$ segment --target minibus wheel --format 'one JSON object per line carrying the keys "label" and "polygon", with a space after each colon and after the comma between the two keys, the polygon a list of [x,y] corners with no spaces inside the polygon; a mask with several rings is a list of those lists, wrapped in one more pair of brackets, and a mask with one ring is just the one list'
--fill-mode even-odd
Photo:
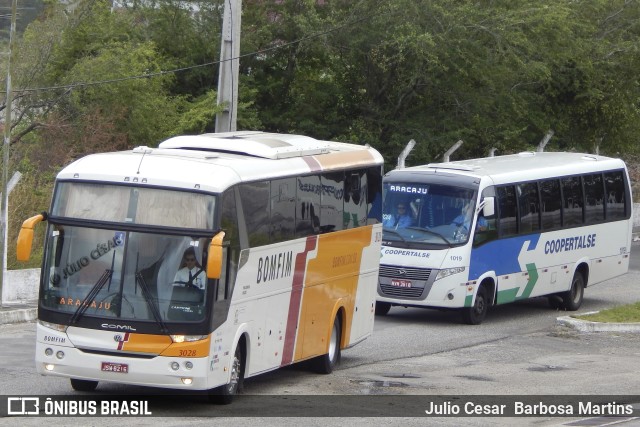
{"label": "minibus wheel", "polygon": [[376,302],[375,305],[375,315],[383,316],[387,315],[390,310],[391,306],[391,303],[383,302]]}
{"label": "minibus wheel", "polygon": [[70,381],[72,388],[77,391],[88,392],[94,391],[98,385],[98,381],[84,380],[71,378]]}
{"label": "minibus wheel", "polygon": [[477,325],[481,323],[484,319],[488,310],[488,304],[487,294],[486,290],[484,286],[480,286],[477,292],[474,303],[471,307],[463,309],[462,313],[464,322],[471,325]]}
{"label": "minibus wheel", "polygon": [[561,294],[562,296],[564,309],[568,311],[575,311],[579,309],[581,305],[583,300],[584,290],[585,285],[584,282],[584,277],[580,271],[575,271],[570,290]]}

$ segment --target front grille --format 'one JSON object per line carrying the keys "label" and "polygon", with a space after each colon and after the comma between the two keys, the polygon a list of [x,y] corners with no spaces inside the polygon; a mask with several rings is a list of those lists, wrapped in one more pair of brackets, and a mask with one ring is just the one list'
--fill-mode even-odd
{"label": "front grille", "polygon": [[425,269],[415,268],[401,267],[386,265],[380,265],[379,270],[379,275],[383,277],[396,278],[400,279],[413,280],[428,281],[431,273],[433,269]]}
{"label": "front grille", "polygon": [[380,284],[380,289],[382,293],[386,296],[402,298],[420,298],[424,290],[422,287],[418,288],[416,287],[406,288],[389,285]]}

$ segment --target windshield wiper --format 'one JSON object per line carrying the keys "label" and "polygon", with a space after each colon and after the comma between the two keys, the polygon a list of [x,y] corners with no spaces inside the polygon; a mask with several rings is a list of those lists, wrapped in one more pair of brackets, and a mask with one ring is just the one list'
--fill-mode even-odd
{"label": "windshield wiper", "polygon": [[427,229],[419,227],[412,226],[410,227],[406,227],[406,229],[416,230],[419,231],[423,232],[436,236],[440,238],[444,241],[450,246],[451,246],[451,244],[445,237],[438,233]]}
{"label": "windshield wiper", "polygon": [[162,332],[166,334],[168,333],[168,329],[166,325],[162,319],[159,308],[156,303],[156,302],[152,297],[149,287],[141,272],[137,271],[135,275],[136,282],[140,287],[142,289],[143,295],[155,320],[160,327]]}
{"label": "windshield wiper", "polygon": [[73,315],[70,320],[70,324],[75,323],[81,318],[94,300],[102,288],[110,279],[113,273],[113,269],[106,269],[95,284],[94,284],[83,303],[78,307]]}

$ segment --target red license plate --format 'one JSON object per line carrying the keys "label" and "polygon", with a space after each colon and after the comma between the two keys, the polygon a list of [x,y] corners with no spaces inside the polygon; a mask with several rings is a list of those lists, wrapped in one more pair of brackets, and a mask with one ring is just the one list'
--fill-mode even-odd
{"label": "red license plate", "polygon": [[128,373],[128,365],[126,364],[116,363],[106,362],[102,362],[101,369],[103,371],[109,372],[124,373]]}
{"label": "red license plate", "polygon": [[411,281],[405,280],[392,279],[391,284],[393,286],[397,287],[408,288],[412,287],[412,285]]}

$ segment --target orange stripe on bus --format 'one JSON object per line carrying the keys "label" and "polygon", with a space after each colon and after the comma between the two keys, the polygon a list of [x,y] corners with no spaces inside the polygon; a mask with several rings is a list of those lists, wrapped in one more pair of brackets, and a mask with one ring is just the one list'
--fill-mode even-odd
{"label": "orange stripe on bus", "polygon": [[345,311],[343,318],[341,347],[350,342],[351,322],[354,310],[363,250],[371,244],[372,226],[319,235],[317,256],[309,261],[305,280],[295,354],[295,361],[326,353],[328,348],[328,340],[334,319],[332,315],[338,306]]}
{"label": "orange stripe on bus", "polygon": [[281,362],[281,366],[287,365],[292,363],[300,312],[300,306],[308,252],[316,248],[317,236],[311,236],[307,238],[305,249],[302,253],[297,254],[295,263],[295,267],[289,306],[285,336],[285,340]]}

